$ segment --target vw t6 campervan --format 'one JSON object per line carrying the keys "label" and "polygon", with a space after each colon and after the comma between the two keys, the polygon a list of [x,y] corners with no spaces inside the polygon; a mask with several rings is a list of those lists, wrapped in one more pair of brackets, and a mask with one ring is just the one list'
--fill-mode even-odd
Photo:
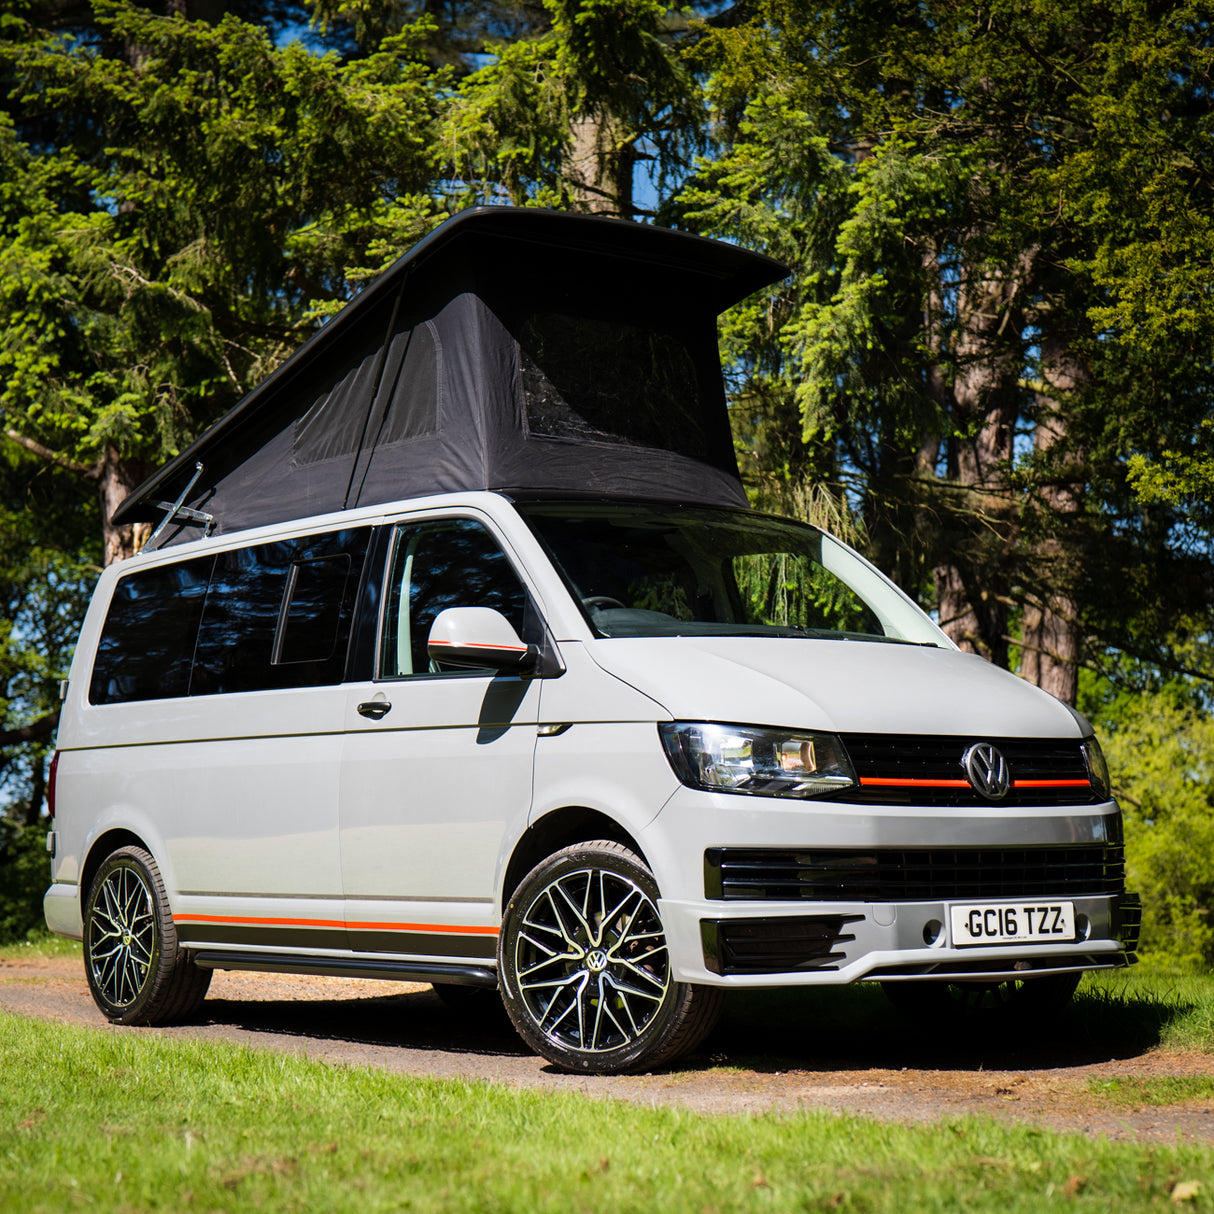
{"label": "vw t6 campervan", "polygon": [[104,571],[88,613],[66,691],[54,771],[53,882],[44,902],[50,927],[84,942],[86,976],[99,1007],[116,1023],[161,1023],[196,1012],[215,968],[421,979],[437,986],[497,988],[521,1037],[559,1067],[610,1072],[663,1065],[704,1039],[727,989],[881,981],[901,1005],[945,1016],[955,1000],[1046,1007],[1066,999],[1081,972],[1131,962],[1139,912],[1124,890],[1121,820],[1097,741],[1081,716],[1024,682],[958,650],[921,610],[861,557],[819,530],[748,509],[730,444],[713,329],[716,313],[784,272],[765,258],[686,235],[584,217],[495,208],[457,215],[417,247],[198,442],[133,494],[115,517],[157,524],[143,554]]}

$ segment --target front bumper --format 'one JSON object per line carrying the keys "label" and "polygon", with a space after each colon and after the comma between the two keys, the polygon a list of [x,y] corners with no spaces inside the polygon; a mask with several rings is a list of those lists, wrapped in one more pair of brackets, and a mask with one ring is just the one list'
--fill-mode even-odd
{"label": "front bumper", "polygon": [[[1069,808],[1003,810],[995,808],[951,812],[911,807],[856,807],[820,802],[790,805],[679,790],[641,841],[664,895],[659,904],[678,981],[741,987],[842,984],[865,980],[990,980],[1129,965],[1135,960],[1140,912],[1136,900],[1123,894],[1120,813],[1115,803]],[[1005,905],[1072,902],[1077,932],[1069,941],[957,945],[950,936],[950,905]]]}
{"label": "front bumper", "polygon": [[660,901],[660,908],[679,981],[746,987],[842,984],[865,980],[963,980],[992,981],[1050,973],[1121,967],[1134,963],[1140,913],[1136,898],[1073,897],[1076,918],[1083,925],[1082,938],[1056,944],[1024,943],[955,947],[949,936],[949,904],[942,902],[892,904],[826,903],[775,906],[770,903],[734,903],[725,908],[720,903]]}

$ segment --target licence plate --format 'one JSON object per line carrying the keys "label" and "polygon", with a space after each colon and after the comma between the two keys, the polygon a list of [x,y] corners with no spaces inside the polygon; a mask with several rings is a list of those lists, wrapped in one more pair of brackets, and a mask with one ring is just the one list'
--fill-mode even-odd
{"label": "licence plate", "polygon": [[1073,902],[1056,903],[1025,901],[1024,902],[954,905],[950,907],[951,932],[954,946],[982,945],[1009,942],[1066,942],[1075,939]]}

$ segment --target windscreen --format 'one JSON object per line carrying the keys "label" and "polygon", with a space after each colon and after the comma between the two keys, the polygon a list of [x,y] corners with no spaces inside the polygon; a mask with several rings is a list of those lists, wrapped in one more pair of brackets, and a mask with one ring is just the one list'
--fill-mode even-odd
{"label": "windscreen", "polygon": [[895,641],[948,646],[948,642],[923,612],[848,548],[814,528],[750,512],[648,505],[586,505],[535,503],[518,507],[546,548],[598,635],[605,637],[747,635]]}

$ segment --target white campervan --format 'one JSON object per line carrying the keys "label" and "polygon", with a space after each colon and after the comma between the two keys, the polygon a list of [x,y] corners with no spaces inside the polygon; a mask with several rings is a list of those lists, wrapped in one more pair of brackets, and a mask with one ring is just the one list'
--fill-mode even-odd
{"label": "white campervan", "polygon": [[782,275],[782,266],[732,247],[633,224],[501,208],[457,215],[411,252],[197,443],[131,496],[116,518],[161,520],[144,553],[103,573],[82,632],[65,697],[54,770],[53,883],[44,902],[49,926],[84,941],[86,974],[98,1006],[117,1023],[160,1023],[196,1012],[215,968],[423,979],[438,987],[497,987],[521,1036],[557,1066],[608,1072],[657,1066],[692,1048],[711,1029],[724,989],[880,980],[901,1005],[943,1015],[954,1001],[1047,1004],[1066,999],[1081,971],[1132,962],[1139,910],[1125,894],[1121,821],[1098,745],[1083,718],[1035,688],[957,649],[910,600],[854,552],[816,529],[747,510],[729,440],[712,323],[721,309]]}

